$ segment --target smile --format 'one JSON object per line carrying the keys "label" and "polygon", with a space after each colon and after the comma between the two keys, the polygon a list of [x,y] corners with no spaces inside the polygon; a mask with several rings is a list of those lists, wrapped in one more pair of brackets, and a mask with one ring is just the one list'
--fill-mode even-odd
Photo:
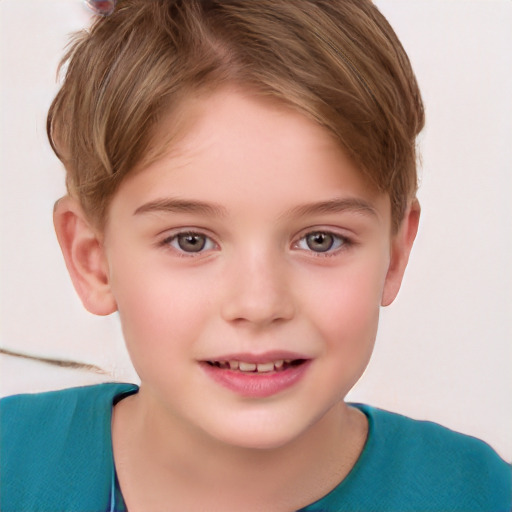
{"label": "smile", "polygon": [[313,359],[283,357],[283,355],[271,357],[244,356],[237,358],[231,357],[202,361],[200,365],[207,376],[222,387],[240,396],[248,398],[264,398],[276,395],[296,385],[304,378],[312,364]]}
{"label": "smile", "polygon": [[279,372],[287,370],[288,368],[302,364],[306,360],[302,359],[277,359],[279,360],[258,363],[235,360],[223,361],[206,361],[210,365],[222,369],[226,369],[246,373],[262,373]]}

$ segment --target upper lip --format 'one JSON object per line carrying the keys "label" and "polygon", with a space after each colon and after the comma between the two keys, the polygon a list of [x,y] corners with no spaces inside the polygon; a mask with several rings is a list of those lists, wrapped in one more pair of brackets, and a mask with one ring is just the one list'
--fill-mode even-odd
{"label": "upper lip", "polygon": [[261,353],[233,353],[216,356],[203,360],[212,362],[229,361],[240,361],[257,364],[260,363],[267,363],[282,360],[307,360],[311,358],[300,353],[289,351],[274,350]]}

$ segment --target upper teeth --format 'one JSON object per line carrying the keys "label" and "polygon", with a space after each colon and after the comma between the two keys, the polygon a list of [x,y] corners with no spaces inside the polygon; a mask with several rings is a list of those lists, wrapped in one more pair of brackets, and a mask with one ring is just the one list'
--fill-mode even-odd
{"label": "upper teeth", "polygon": [[278,360],[269,362],[261,363],[253,363],[235,360],[231,360],[227,362],[222,361],[216,363],[221,367],[226,367],[229,365],[230,370],[238,370],[244,372],[255,372],[262,373],[271,372],[275,370],[281,369],[285,363],[291,363],[293,360]]}

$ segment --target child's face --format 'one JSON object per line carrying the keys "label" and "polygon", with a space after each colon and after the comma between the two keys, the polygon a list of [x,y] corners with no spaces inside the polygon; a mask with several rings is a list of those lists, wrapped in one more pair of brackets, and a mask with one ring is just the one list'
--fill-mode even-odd
{"label": "child's face", "polygon": [[[239,446],[276,447],[298,437],[336,407],[361,375],[368,362],[376,334],[380,305],[391,277],[388,273],[394,250],[388,197],[369,188],[326,130],[295,111],[228,89],[196,103],[193,126],[171,152],[147,168],[127,178],[112,200],[104,241],[110,289],[117,303],[128,349],[142,382],[140,398],[157,414],[164,411],[179,424],[198,429],[213,438]],[[230,369],[229,361],[251,371],[258,362],[258,372]]]}

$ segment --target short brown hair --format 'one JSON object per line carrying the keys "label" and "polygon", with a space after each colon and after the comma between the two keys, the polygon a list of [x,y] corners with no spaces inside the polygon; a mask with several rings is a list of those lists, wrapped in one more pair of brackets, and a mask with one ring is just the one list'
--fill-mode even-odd
{"label": "short brown hair", "polygon": [[394,228],[399,225],[408,202],[417,193],[416,137],[425,123],[422,100],[408,57],[390,25],[370,0],[120,0],[114,14],[96,20],[89,31],[83,31],[76,36],[63,60],[67,68],[63,85],[50,107],[47,126],[51,145],[66,167],[68,191],[79,199],[87,215],[101,225],[104,221],[110,199],[125,176],[148,157],[152,135],[162,116],[176,109],[184,99],[227,83],[234,83],[291,105],[330,130],[372,184],[390,195]]}

